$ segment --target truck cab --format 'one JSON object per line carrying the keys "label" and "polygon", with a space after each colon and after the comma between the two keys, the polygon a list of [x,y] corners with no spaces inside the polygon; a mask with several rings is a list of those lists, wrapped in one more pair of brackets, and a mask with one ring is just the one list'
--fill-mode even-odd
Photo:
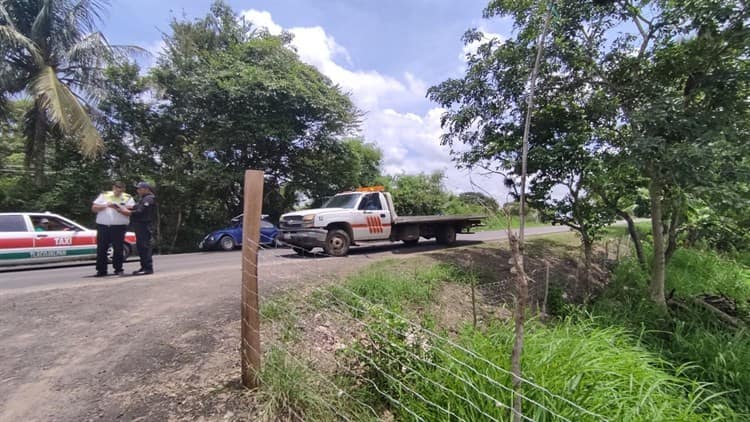
{"label": "truck cab", "polygon": [[389,194],[379,191],[355,191],[338,194],[329,199],[321,208],[304,210],[285,214],[281,216],[279,227],[282,231],[281,240],[292,244],[296,251],[304,253],[315,247],[322,247],[329,255],[340,256],[346,255],[349,247],[357,241],[385,240],[390,238],[394,213]]}

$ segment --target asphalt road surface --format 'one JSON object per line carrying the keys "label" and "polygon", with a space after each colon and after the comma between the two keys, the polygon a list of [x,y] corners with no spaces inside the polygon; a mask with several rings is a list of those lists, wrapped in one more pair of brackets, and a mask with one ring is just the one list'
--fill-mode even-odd
{"label": "asphalt road surface", "polygon": [[[9,290],[21,292],[90,284],[99,285],[120,279],[120,277],[94,278],[94,262],[78,262],[40,267],[0,267],[0,295]],[[221,252],[217,251],[155,256],[156,273],[146,277],[153,279],[202,273],[221,273],[239,269],[241,264],[241,250],[230,252]],[[381,258],[387,256],[424,252],[444,248],[433,241],[423,239],[417,247],[406,247],[400,242],[369,243],[364,246],[351,248],[349,258],[353,260]],[[273,273],[273,267],[286,266],[300,258],[289,248],[260,250],[259,263],[260,269]],[[504,239],[507,234],[503,231],[487,231],[467,235],[458,234],[456,246],[463,246],[478,242],[492,241]],[[526,228],[527,235],[568,231],[568,227],[552,226]],[[126,280],[131,272],[139,268],[138,260],[131,257],[125,265]],[[344,260],[336,264],[335,258],[321,257],[328,261],[325,266],[346,265]]]}
{"label": "asphalt road surface", "polygon": [[[155,275],[95,278],[93,265],[0,273],[0,421],[59,421],[242,420],[242,416],[232,412],[247,404],[233,407],[227,389],[237,388],[238,369],[240,268],[241,251],[197,253],[155,257]],[[261,251],[259,262],[259,286],[262,302],[277,289],[304,289],[332,282],[337,277],[383,258],[416,254],[444,248],[426,240],[417,247],[388,244],[356,248],[347,258],[301,257],[284,248]],[[459,237],[458,246],[503,238],[503,232],[485,232]],[[529,228],[529,234],[565,231],[562,227]],[[139,265],[132,261],[126,264],[126,271],[134,271]]]}

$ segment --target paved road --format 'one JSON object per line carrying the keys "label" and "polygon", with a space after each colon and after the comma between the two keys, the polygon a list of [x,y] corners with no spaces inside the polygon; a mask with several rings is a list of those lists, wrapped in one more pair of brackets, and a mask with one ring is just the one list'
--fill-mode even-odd
{"label": "paved road", "polygon": [[[252,402],[238,390],[239,361],[238,356],[239,332],[240,252],[217,252],[155,257],[157,273],[149,276],[92,278],[93,266],[84,266],[0,273],[0,421],[116,421],[184,420],[225,421],[242,420]],[[411,248],[391,244],[358,248],[347,258],[299,257],[287,248],[261,252],[259,274],[261,304],[277,289],[310,289],[336,281],[337,276],[360,268],[376,260],[440,249],[433,241]],[[504,233],[482,233],[461,238],[459,246],[503,237]],[[566,230],[556,227],[530,229],[531,233]],[[138,264],[130,262],[125,268],[132,271]]]}
{"label": "paved road", "polygon": [[[103,279],[93,277],[94,271],[94,263],[79,263],[40,268],[25,268],[18,270],[0,267],[0,294],[11,291],[21,292],[90,284],[100,285],[104,282],[112,282],[118,279],[113,276]],[[151,279],[178,276],[188,276],[194,273],[220,273],[234,269],[239,269],[241,260],[241,250],[232,252],[205,252],[159,256],[155,258],[157,273],[147,277]],[[400,242],[394,243],[386,242],[369,244],[363,247],[351,248],[350,259],[374,258],[409,253],[424,252],[444,248],[433,241],[423,241],[416,247],[404,247]],[[260,250],[259,259],[260,267],[271,272],[273,267],[288,266],[300,258],[288,248]],[[457,247],[474,243],[504,239],[507,234],[503,231],[489,231],[466,235],[457,235]],[[545,227],[528,227],[527,235],[567,231],[566,227]],[[139,268],[137,260],[130,259],[125,265],[126,274]],[[333,260],[337,258],[323,258]]]}

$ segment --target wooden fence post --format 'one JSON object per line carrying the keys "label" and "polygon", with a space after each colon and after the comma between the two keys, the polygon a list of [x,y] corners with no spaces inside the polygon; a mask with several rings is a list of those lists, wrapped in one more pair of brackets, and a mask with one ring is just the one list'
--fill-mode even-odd
{"label": "wooden fence post", "polygon": [[260,329],[258,282],[258,261],[257,257],[263,197],[263,190],[264,172],[256,170],[246,170],[244,184],[244,202],[242,256],[241,329],[241,357],[242,385],[248,388],[256,388],[258,384],[258,376],[261,366]]}

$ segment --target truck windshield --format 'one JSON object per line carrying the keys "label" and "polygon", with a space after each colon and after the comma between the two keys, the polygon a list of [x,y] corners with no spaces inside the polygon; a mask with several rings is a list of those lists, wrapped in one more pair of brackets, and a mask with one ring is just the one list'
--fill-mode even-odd
{"label": "truck windshield", "polygon": [[321,208],[354,208],[356,205],[361,195],[360,193],[354,193],[348,194],[337,195],[333,197],[324,204]]}

